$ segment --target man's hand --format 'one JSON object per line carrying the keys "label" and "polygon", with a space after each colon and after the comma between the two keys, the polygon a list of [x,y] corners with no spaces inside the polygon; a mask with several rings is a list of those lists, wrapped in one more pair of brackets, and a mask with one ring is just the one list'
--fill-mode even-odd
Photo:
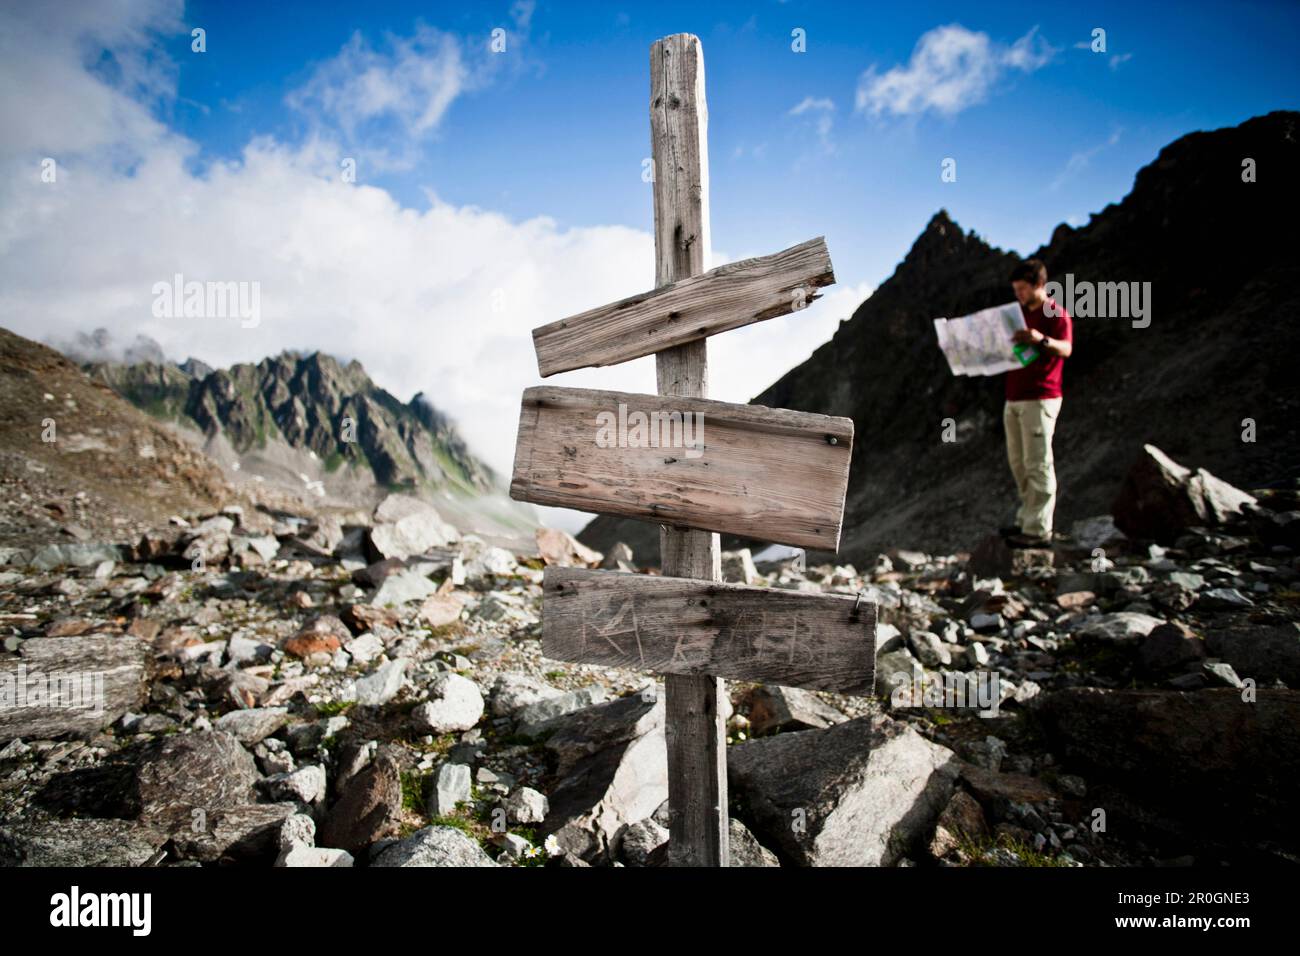
{"label": "man's hand", "polygon": [[1033,329],[1026,328],[1017,330],[1013,335],[1013,343],[1025,345],[1036,345],[1043,341],[1045,337],[1041,332]]}

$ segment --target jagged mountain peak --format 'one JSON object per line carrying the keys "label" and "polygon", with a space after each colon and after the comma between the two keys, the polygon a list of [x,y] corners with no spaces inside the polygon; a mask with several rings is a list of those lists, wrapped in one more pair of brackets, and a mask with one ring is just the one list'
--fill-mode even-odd
{"label": "jagged mountain peak", "polygon": [[375,384],[355,358],[345,363],[325,352],[287,350],[254,363],[240,363],[218,370],[192,359],[182,366],[167,362],[89,362],[85,370],[152,414],[198,427],[210,442],[221,439],[238,455],[261,453],[278,444],[316,457],[330,474],[342,469],[385,488],[455,488],[475,494],[495,489],[496,476],[472,454],[450,420],[422,392],[406,404]]}

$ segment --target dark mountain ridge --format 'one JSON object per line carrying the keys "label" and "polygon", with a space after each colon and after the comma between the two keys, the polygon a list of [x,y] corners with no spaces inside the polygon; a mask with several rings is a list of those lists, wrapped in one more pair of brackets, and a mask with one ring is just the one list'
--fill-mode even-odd
{"label": "dark mountain ridge", "polygon": [[[1287,483],[1300,473],[1300,399],[1293,362],[1300,349],[1300,326],[1290,318],[1300,303],[1300,262],[1287,232],[1300,217],[1300,112],[1274,112],[1226,129],[1188,134],[1165,147],[1136,177],[1131,193],[1078,228],[1058,225],[1047,244],[1035,251],[1055,281],[1151,282],[1151,322],[1145,329],[1119,318],[1076,318],[1074,355],[1066,363],[1063,405],[1055,445],[1059,485],[1057,527],[1110,510],[1110,503],[1144,442],[1153,442],[1181,463],[1203,467],[1244,488]],[[853,417],[856,431],[840,556],[857,561],[894,546],[946,551],[967,547],[1011,516],[1014,494],[1002,441],[1003,379],[952,376],[938,347],[931,319],[959,315],[1013,300],[1008,276],[1018,256],[990,246],[939,210],[894,272],[812,356],[753,399],[756,404]],[[579,537],[599,550],[625,539],[644,561],[658,553],[657,526],[600,516]],[[1245,159],[1254,159],[1258,182],[1242,181]],[[955,422],[956,441],[942,441],[948,418]],[[1254,423],[1254,441],[1244,441],[1248,420]]]}

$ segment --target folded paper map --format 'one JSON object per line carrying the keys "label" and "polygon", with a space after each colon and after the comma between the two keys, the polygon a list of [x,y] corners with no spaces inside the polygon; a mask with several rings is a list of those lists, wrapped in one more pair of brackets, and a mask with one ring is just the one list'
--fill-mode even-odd
{"label": "folded paper map", "polygon": [[1028,365],[1038,357],[1039,351],[1032,346],[1014,344],[1012,337],[1017,330],[1026,328],[1020,305],[1016,301],[1007,304],[982,310],[963,317],[933,320],[938,341],[954,375],[995,375]]}

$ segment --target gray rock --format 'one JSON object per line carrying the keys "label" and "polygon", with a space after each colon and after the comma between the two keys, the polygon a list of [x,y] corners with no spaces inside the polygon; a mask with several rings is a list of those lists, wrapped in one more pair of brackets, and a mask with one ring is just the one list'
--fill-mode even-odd
{"label": "gray rock", "polygon": [[430,688],[431,700],[421,704],[411,712],[414,727],[418,733],[437,734],[467,730],[473,727],[483,715],[485,704],[476,683],[458,674],[446,674],[435,679]]}
{"label": "gray rock", "polygon": [[356,856],[378,840],[398,835],[402,820],[402,786],[400,770],[394,759],[386,752],[380,752],[373,760],[351,776],[340,790],[338,797],[321,824],[319,842],[326,846],[345,849]]}
{"label": "gray rock", "polygon": [[594,685],[536,701],[521,708],[516,712],[517,729],[520,734],[527,737],[536,737],[545,732],[557,718],[592,706],[606,700],[609,692],[604,688]]}
{"label": "gray rock", "polygon": [[371,600],[371,604],[377,607],[390,606],[398,606],[429,597],[437,591],[437,587],[429,578],[415,570],[405,570],[387,575]]}
{"label": "gray rock", "polygon": [[403,559],[423,554],[432,549],[446,548],[457,540],[459,535],[454,526],[443,520],[433,505],[408,495],[390,494],[376,509],[374,516],[375,525],[369,530],[367,537],[368,550],[376,560],[391,558]]}
{"label": "gray rock", "polygon": [[61,566],[84,567],[93,567],[104,561],[120,561],[122,556],[118,548],[110,544],[82,543],[71,543],[46,545],[37,550],[30,559],[31,566],[40,570],[51,570]]}
{"label": "gray rock", "polygon": [[364,665],[379,657],[385,650],[384,642],[374,633],[367,631],[344,643],[343,647],[354,662]]}
{"label": "gray rock", "polygon": [[0,866],[69,867],[142,866],[152,858],[168,840],[168,833],[160,828],[138,822],[116,819],[74,818],[46,821],[14,820],[0,824]]}
{"label": "gray rock", "polygon": [[1300,622],[1288,622],[1280,624],[1232,626],[1208,630],[1205,639],[1209,653],[1229,663],[1238,674],[1253,678],[1259,683],[1270,683],[1279,680],[1294,689],[1300,689]]}
{"label": "gray rock", "polygon": [[549,805],[546,797],[537,790],[527,787],[519,787],[511,793],[505,804],[509,820],[514,823],[521,824],[542,823],[549,811]]}
{"label": "gray rock", "polygon": [[1243,506],[1255,504],[1255,499],[1202,469],[1195,472],[1175,462],[1153,445],[1148,444],[1128,474],[1112,506],[1116,525],[1131,537],[1152,539],[1166,544],[1173,543],[1184,530],[1191,527],[1205,528],[1219,526],[1242,513]]}
{"label": "gray rock", "polygon": [[938,635],[927,631],[912,631],[908,636],[908,643],[914,654],[923,666],[935,668],[952,665],[951,652]]}
{"label": "gray rock", "polygon": [[759,574],[753,560],[751,549],[745,548],[732,552],[723,552],[721,556],[721,566],[724,581],[749,585],[753,585],[759,578]]}
{"label": "gray rock", "polygon": [[757,839],[741,821],[733,816],[729,818],[729,854],[731,867],[776,867],[780,865],[776,855],[761,845]]}
{"label": "gray rock", "polygon": [[1203,666],[1203,671],[1211,683],[1239,688],[1244,685],[1230,664],[1223,662],[1206,662]]}
{"label": "gray rock", "polygon": [[845,715],[806,690],[776,685],[755,687],[749,694],[750,711],[749,718],[751,732],[755,735],[829,727],[848,719]]}
{"label": "gray rock", "polygon": [[667,799],[667,767],[663,703],[658,694],[643,693],[598,704],[554,719],[545,746],[555,761],[557,783],[549,795],[550,810],[539,831],[542,836],[554,835],[563,851],[583,861],[609,861],[617,838],[625,827],[650,817]]}
{"label": "gray rock", "polygon": [[648,865],[652,854],[662,846],[667,844],[670,832],[649,817],[629,826],[623,832],[620,843],[620,856],[624,863],[630,866],[642,867]]}
{"label": "gray rock", "polygon": [[524,707],[542,700],[555,698],[561,696],[563,692],[525,674],[512,672],[499,674],[493,685],[490,697],[492,715],[498,717],[511,716]]}
{"label": "gray rock", "polygon": [[470,767],[466,764],[447,761],[440,765],[434,776],[427,811],[431,818],[447,817],[455,810],[458,804],[468,802],[472,799],[472,788]]}
{"label": "gray rock", "polygon": [[383,867],[488,867],[497,865],[476,842],[458,829],[445,826],[431,826],[385,848],[372,862],[370,866]]}
{"label": "gray rock", "polygon": [[731,790],[748,808],[750,829],[796,864],[824,866],[891,866],[928,833],[952,794],[958,762],[951,750],[927,741],[908,726],[875,714],[823,729],[748,741],[728,749],[728,772]]}
{"label": "gray rock", "polygon": [[15,738],[48,739],[69,735],[88,739],[120,719],[128,711],[139,712],[144,708],[146,671],[151,655],[148,645],[136,638],[121,636],[76,636],[29,639],[20,644],[19,657],[0,661],[0,744]]}
{"label": "gray rock", "polygon": [[172,828],[190,828],[199,817],[194,810],[210,818],[218,812],[257,802],[254,784],[259,778],[254,759],[233,735],[219,730],[208,730],[176,735],[165,738],[149,749],[136,774],[141,820]]}
{"label": "gray rock", "polygon": [[263,788],[275,800],[296,800],[306,804],[316,804],[323,800],[326,794],[327,780],[325,768],[318,765],[308,765],[290,773],[271,776],[262,781]]}
{"label": "gray rock", "polygon": [[382,706],[394,698],[402,688],[408,663],[406,659],[396,659],[383,664],[373,672],[357,680],[355,686],[357,704],[364,706]]}
{"label": "gray rock", "polygon": [[488,545],[480,538],[474,535],[465,535],[462,541],[462,557],[464,561],[465,583],[472,587],[482,590],[490,588],[495,578],[511,576],[519,566],[513,554],[502,548]]}
{"label": "gray rock", "polygon": [[281,825],[278,840],[279,847],[282,851],[296,845],[310,847],[315,845],[316,825],[312,817],[302,813],[296,812],[284,819]]}
{"label": "gray rock", "polygon": [[1140,613],[1124,611],[1093,617],[1076,632],[1080,637],[1115,643],[1136,642],[1145,637],[1155,628],[1163,623],[1161,619]]}
{"label": "gray rock", "polygon": [[273,860],[279,850],[279,838],[286,820],[295,815],[296,805],[292,803],[256,803],[214,811],[192,821],[192,827],[179,830],[173,835],[173,844],[181,858],[225,865]]}
{"label": "gray rock", "polygon": [[634,570],[634,554],[630,546],[623,542],[619,542],[607,551],[601,564],[601,568],[608,570]]}
{"label": "gray rock", "polygon": [[1187,823],[1193,833],[1213,819],[1216,842],[1268,840],[1279,846],[1295,846],[1300,840],[1300,816],[1295,815],[1295,767],[1300,764],[1300,691],[1260,688],[1249,703],[1236,688],[1210,688],[1188,692],[1148,689],[1069,688],[1042,695],[1032,710],[1053,754],[1067,766],[1084,773],[1094,791],[1101,782],[1122,791],[1144,808]]}
{"label": "gray rock", "polygon": [[250,747],[276,733],[288,721],[288,712],[286,707],[267,707],[232,711],[219,717],[214,724],[215,729],[231,733],[243,746]]}
{"label": "gray rock", "polygon": [[1216,610],[1226,610],[1253,607],[1255,602],[1239,590],[1235,588],[1211,588],[1201,593],[1197,602],[1198,608]]}
{"label": "gray rock", "polygon": [[354,859],[347,851],[340,849],[322,848],[295,844],[284,849],[276,859],[274,866],[291,868],[302,867],[350,867],[354,865]]}
{"label": "gray rock", "polygon": [[1152,674],[1166,674],[1180,669],[1189,663],[1204,659],[1206,655],[1205,642],[1180,623],[1167,623],[1152,629],[1143,640],[1139,648],[1139,657],[1145,670]]}

